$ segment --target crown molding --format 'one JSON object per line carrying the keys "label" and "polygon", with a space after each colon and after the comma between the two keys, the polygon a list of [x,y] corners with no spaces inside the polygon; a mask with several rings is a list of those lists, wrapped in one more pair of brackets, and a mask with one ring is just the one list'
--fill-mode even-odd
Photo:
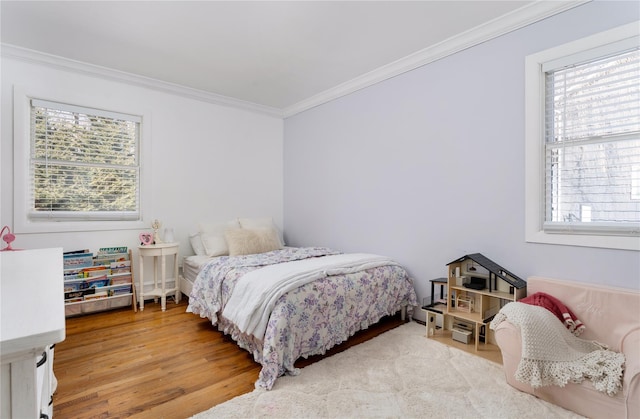
{"label": "crown molding", "polygon": [[95,65],[33,50],[19,47],[10,44],[0,43],[0,55],[4,58],[10,58],[26,62],[39,64],[80,74],[98,77],[181,96],[192,99],[210,103],[268,115],[282,118],[282,109],[257,104],[176,84],[113,69]]}
{"label": "crown molding", "polygon": [[587,0],[566,1],[560,2],[539,0],[500,17],[417,52],[376,69],[283,109],[283,117],[287,118],[312,108],[412,70],[492,39],[591,1]]}
{"label": "crown molding", "polygon": [[74,72],[144,87],[196,100],[282,118],[290,117],[307,110],[404,73],[425,65],[502,35],[591,1],[587,0],[552,1],[539,0],[521,8],[427,48],[366,73],[349,81],[345,82],[283,109],[266,106],[159,80],[109,68],[69,59],[54,55],[15,46],[10,44],[0,43],[0,56],[48,66]]}

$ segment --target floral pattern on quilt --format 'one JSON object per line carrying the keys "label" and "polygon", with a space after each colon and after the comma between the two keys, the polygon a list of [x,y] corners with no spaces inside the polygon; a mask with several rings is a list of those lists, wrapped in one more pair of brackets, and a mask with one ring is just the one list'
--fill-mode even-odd
{"label": "floral pattern on quilt", "polygon": [[262,254],[215,258],[202,269],[195,282],[189,300],[188,311],[210,319],[213,325],[233,338],[239,346],[253,354],[254,359],[263,366],[256,387],[271,389],[277,378],[284,374],[296,375],[295,361],[299,358],[325,353],[330,348],[346,340],[355,333],[377,322],[384,316],[394,314],[404,306],[408,308],[409,316],[413,307],[417,305],[417,299],[411,279],[403,268],[396,265],[379,267],[355,273],[325,277],[300,287],[280,297],[271,314],[264,338],[260,340],[253,336],[241,333],[233,324],[220,315],[238,279],[247,272],[271,264],[340,253],[330,249],[319,247],[300,248],[286,248]]}

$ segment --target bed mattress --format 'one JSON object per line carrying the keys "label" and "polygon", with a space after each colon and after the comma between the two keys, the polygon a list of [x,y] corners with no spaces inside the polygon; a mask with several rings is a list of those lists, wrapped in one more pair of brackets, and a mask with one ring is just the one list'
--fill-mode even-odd
{"label": "bed mattress", "polygon": [[185,257],[183,261],[183,278],[188,281],[192,283],[194,282],[198,274],[202,268],[206,263],[212,259],[211,257],[204,255],[194,255]]}

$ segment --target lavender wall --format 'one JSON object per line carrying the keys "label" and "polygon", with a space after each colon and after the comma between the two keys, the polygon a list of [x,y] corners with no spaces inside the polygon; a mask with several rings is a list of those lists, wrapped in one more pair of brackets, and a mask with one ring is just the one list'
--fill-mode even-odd
{"label": "lavender wall", "polygon": [[524,231],[524,60],[527,55],[636,20],[640,17],[639,2],[596,1],[589,3],[339,99],[286,119],[284,130],[284,227],[287,243],[294,245],[325,245],[345,251],[365,251],[389,255],[405,265],[415,280],[419,299],[429,295],[429,279],[444,276],[446,264],[467,253],[480,252],[520,276],[539,275],[640,289],[640,256],[639,252],[525,243]]}

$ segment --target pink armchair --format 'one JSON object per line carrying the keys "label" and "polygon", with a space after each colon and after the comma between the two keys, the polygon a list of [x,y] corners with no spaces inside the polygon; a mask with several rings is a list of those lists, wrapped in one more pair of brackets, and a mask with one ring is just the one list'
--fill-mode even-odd
{"label": "pink armchair", "polygon": [[559,299],[586,325],[586,330],[579,337],[583,339],[593,340],[606,344],[612,350],[624,353],[626,358],[622,389],[614,397],[595,390],[588,379],[579,384],[569,383],[565,387],[549,386],[535,389],[529,385],[516,380],[515,375],[521,356],[521,343],[520,330],[508,321],[501,322],[495,330],[495,338],[502,352],[504,370],[508,384],[521,391],[532,394],[542,399],[591,418],[622,418],[635,419],[640,418],[640,291],[600,286],[576,282],[537,277],[530,277],[527,281],[527,295],[542,291]]}

